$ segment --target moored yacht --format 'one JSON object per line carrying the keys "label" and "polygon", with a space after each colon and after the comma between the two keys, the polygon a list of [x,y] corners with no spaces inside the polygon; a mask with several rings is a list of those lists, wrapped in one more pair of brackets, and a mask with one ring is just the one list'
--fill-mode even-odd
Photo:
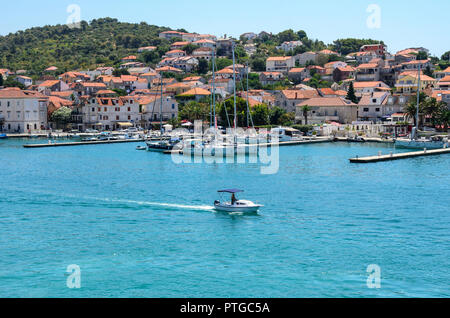
{"label": "moored yacht", "polygon": [[280,142],[297,141],[303,140],[302,139],[302,135],[300,131],[296,129],[288,127],[277,127],[279,128],[274,128],[272,129],[270,134],[271,138],[278,138]]}

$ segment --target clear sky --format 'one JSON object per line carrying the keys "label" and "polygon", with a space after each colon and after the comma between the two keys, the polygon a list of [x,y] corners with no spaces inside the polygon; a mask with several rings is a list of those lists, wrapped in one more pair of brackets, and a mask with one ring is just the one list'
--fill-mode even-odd
{"label": "clear sky", "polygon": [[[81,10],[81,19],[87,21],[102,17],[113,17],[125,22],[141,22],[174,28],[184,28],[190,32],[209,33],[219,36],[226,34],[236,36],[246,32],[257,32],[264,31],[277,33],[286,29],[305,30],[310,38],[316,38],[330,44],[335,39],[348,37],[369,38],[385,41],[389,51],[394,52],[407,47],[422,46],[428,48],[432,54],[440,56],[450,49],[450,0],[444,0],[307,0],[229,0],[225,1],[209,0],[120,0],[116,1],[106,0],[41,0],[37,1],[23,0],[19,2],[13,1],[1,1],[0,34],[2,35],[35,26],[62,24],[66,23],[68,17],[67,8],[70,4],[78,4]],[[375,11],[366,12],[370,4],[376,4],[380,10],[380,15]],[[371,22],[368,27],[367,21],[372,15]]]}

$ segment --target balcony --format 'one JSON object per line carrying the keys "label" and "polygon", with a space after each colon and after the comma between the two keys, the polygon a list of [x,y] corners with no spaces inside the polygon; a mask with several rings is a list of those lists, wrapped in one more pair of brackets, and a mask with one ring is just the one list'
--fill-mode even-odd
{"label": "balcony", "polygon": [[376,81],[377,79],[377,74],[357,74],[356,78],[357,78],[358,81]]}

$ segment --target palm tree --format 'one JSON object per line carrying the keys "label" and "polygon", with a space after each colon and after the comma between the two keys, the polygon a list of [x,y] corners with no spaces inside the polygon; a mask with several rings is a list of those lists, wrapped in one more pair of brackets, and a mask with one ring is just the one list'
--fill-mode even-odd
{"label": "palm tree", "polygon": [[304,105],[302,108],[302,112],[305,119],[305,125],[308,125],[308,113],[313,109],[307,105]]}
{"label": "palm tree", "polygon": [[405,106],[403,110],[406,115],[406,118],[410,119],[412,118],[414,122],[414,126],[418,125],[417,124],[416,114],[417,112],[417,105],[412,101]]}
{"label": "palm tree", "polygon": [[[410,102],[405,106],[403,110],[406,115],[407,118],[413,118],[415,127],[417,124],[416,113],[417,115],[417,101],[416,97],[411,97]],[[421,125],[423,113],[424,106],[427,96],[426,94],[421,92],[419,96],[419,126]]]}

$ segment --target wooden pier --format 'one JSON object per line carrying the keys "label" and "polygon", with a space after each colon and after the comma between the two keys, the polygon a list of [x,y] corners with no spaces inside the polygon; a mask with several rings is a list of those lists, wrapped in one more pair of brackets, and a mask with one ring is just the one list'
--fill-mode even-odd
{"label": "wooden pier", "polygon": [[57,143],[35,144],[26,144],[22,146],[25,148],[40,148],[61,147],[75,146],[96,145],[110,144],[121,143],[143,142],[146,140],[142,139],[130,139],[128,140],[115,140],[97,141],[73,142],[61,143]]}
{"label": "wooden pier", "polygon": [[349,159],[351,163],[373,163],[377,162],[397,160],[425,156],[430,156],[437,155],[446,154],[450,153],[450,148],[441,148],[443,149],[424,150],[420,151],[400,153],[395,153],[397,154],[391,153],[386,155],[382,155],[365,157],[358,157]]}

